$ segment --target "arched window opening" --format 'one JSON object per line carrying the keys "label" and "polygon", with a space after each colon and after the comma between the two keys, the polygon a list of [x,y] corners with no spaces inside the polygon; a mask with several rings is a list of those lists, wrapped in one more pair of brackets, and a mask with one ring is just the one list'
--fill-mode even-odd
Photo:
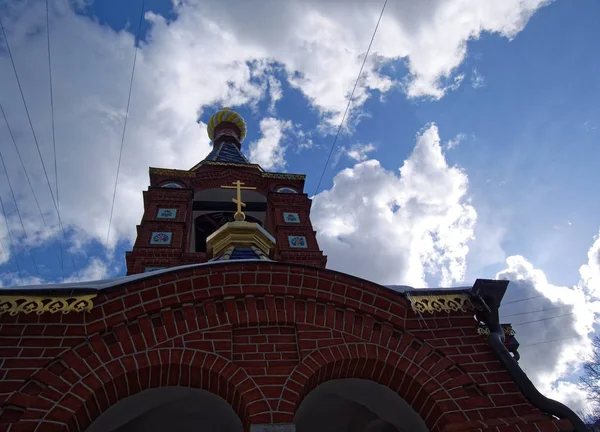
{"label": "arched window opening", "polygon": [[222,398],[205,390],[183,387],[162,387],[146,390],[121,400],[104,412],[87,428],[85,432],[158,432],[175,430],[183,432],[189,432],[201,430],[231,432],[240,432],[244,431],[242,423],[230,405]]}
{"label": "arched window opening", "polygon": [[296,190],[290,187],[281,187],[277,189],[278,194],[279,193],[292,193],[296,194],[297,192]]}
{"label": "arched window opening", "polygon": [[405,400],[389,388],[376,382],[364,379],[350,378],[326,381],[311,391],[301,403],[296,412],[295,418],[296,432],[323,432],[335,430],[341,432],[365,431],[372,432],[428,432],[428,428],[422,419]]}
{"label": "arched window opening", "polygon": [[[206,240],[209,236],[223,225],[229,222],[234,222],[234,212],[212,212],[214,213],[209,213],[196,217],[194,221],[195,241],[195,252],[206,252]],[[246,215],[246,222],[255,222],[262,226],[261,221],[251,216]]]}
{"label": "arched window opening", "polygon": [[169,183],[162,184],[161,187],[164,188],[183,188],[183,186],[181,184],[173,182],[167,182]]}

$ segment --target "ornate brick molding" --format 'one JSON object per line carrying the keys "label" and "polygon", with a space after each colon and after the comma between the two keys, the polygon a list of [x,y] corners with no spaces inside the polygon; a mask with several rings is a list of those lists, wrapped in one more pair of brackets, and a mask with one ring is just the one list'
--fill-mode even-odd
{"label": "ornate brick molding", "polygon": [[61,312],[65,314],[72,312],[79,312],[90,311],[93,306],[93,300],[98,294],[91,294],[87,295],[67,296],[62,297],[41,295],[37,296],[9,295],[4,295],[0,296],[0,314],[7,313],[11,315],[16,315],[19,313],[29,314],[34,312],[39,315],[46,312],[53,313]]}
{"label": "ornate brick molding", "polygon": [[451,312],[473,310],[481,310],[482,307],[472,302],[469,294],[462,293],[439,295],[435,294],[425,295],[414,295],[408,292],[407,296],[411,303],[412,309],[416,312],[420,313],[424,312],[428,312],[432,314],[436,312]]}

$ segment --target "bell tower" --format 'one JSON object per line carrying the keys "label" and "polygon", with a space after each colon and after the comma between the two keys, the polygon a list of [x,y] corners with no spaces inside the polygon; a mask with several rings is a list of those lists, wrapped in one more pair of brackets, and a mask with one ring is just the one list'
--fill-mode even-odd
{"label": "bell tower", "polygon": [[240,149],[246,134],[246,123],[240,115],[231,109],[223,108],[210,118],[206,129],[214,146],[206,158],[189,170],[150,168],[150,185],[144,193],[144,212],[141,223],[137,227],[137,237],[132,250],[126,253],[127,274],[134,274],[183,265],[225,259],[266,259],[304,264],[324,268],[327,261],[319,247],[310,219],[311,201],[304,192],[305,175],[267,172],[258,165],[250,163]]}

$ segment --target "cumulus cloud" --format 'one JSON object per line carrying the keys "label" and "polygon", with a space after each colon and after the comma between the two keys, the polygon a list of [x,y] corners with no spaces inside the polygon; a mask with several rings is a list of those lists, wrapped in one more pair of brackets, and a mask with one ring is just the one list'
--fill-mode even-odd
{"label": "cumulus cloud", "polygon": [[377,160],[367,160],[340,172],[335,176],[333,188],[314,196],[311,218],[317,231],[320,246],[329,257],[328,267],[382,283],[393,284],[401,283],[416,286],[426,286],[426,276],[437,276],[441,285],[449,285],[464,278],[465,260],[477,215],[466,196],[468,183],[467,175],[457,167],[449,167],[442,152],[437,126],[430,124],[417,138],[414,150],[397,173],[385,170]]}
{"label": "cumulus cloud", "polygon": [[63,280],[63,283],[88,281],[99,280],[103,279],[105,275],[110,273],[110,270],[105,262],[97,258],[93,258],[86,267],[72,274],[68,277]]}
{"label": "cumulus cloud", "polygon": [[282,86],[279,80],[273,76],[268,76],[269,94],[270,98],[269,111],[271,114],[275,114],[275,105],[283,96]]}
{"label": "cumulus cloud", "polygon": [[[380,10],[371,3],[353,0],[343,4],[306,0],[279,2],[275,8],[271,2],[184,1],[174,2],[172,18],[167,19],[149,11],[144,15],[148,30],[145,40],[140,43],[112,229],[108,244],[112,248],[120,239],[131,243],[143,209],[141,191],[148,185],[148,166],[185,169],[201,159],[210,149],[203,125],[195,123],[206,107],[218,104],[255,106],[268,95],[272,109],[281,97],[279,81],[274,78],[275,69],[314,106],[326,127],[339,124]],[[92,241],[105,242],[135,42],[129,31],[116,31],[74,10],[84,3],[63,0],[51,3],[51,15],[56,132],[61,214],[70,247]],[[362,106],[374,91],[385,93],[399,83],[410,97],[428,96],[438,98],[461,79],[454,74],[466,55],[467,41],[489,31],[512,39],[546,0],[468,1],[431,0],[427,2],[390,2],[355,93],[348,123],[360,118]],[[49,176],[53,176],[51,134],[47,69],[40,66],[46,59],[45,3],[32,0],[3,3],[4,22]],[[0,96],[51,230],[46,233],[19,165],[10,163],[9,170],[30,237],[42,242],[57,234],[57,219],[3,42],[0,49]],[[406,59],[410,75],[401,79],[381,73],[381,65],[400,58]],[[15,150],[8,147],[5,156],[10,161],[16,160]],[[0,136],[7,138],[5,125],[0,122]],[[6,185],[1,185],[0,192],[6,197]],[[284,163],[275,157],[273,167]]]}
{"label": "cumulus cloud", "polygon": [[372,152],[376,148],[372,143],[364,144],[359,144],[352,145],[350,149],[346,151],[347,156],[356,161],[360,162],[366,160],[368,157],[368,153]]}
{"label": "cumulus cloud", "polygon": [[455,137],[449,140],[446,144],[446,150],[450,150],[456,147],[467,138],[465,133],[458,133]]}
{"label": "cumulus cloud", "polygon": [[572,376],[576,377],[584,357],[590,354],[592,348],[589,336],[600,311],[600,302],[596,290],[598,263],[598,238],[588,252],[589,263],[580,268],[581,281],[572,287],[552,285],[548,280],[545,274],[522,256],[509,256],[506,261],[507,267],[496,275],[497,279],[506,279],[510,281],[508,294],[501,309],[501,317],[504,322],[512,322],[517,334],[517,338],[521,344],[521,365],[539,389],[548,396],[562,401],[577,409],[585,408],[585,394],[573,383],[568,381]]}
{"label": "cumulus cloud", "polygon": [[265,169],[282,169],[285,165],[285,153],[286,149],[283,145],[284,132],[291,127],[291,122],[269,117],[260,121],[260,128],[262,136],[259,140],[251,143],[249,147],[249,156],[251,161],[260,165]]}
{"label": "cumulus cloud", "polygon": [[580,285],[586,289],[589,294],[597,298],[600,298],[600,233],[594,239],[594,243],[587,252],[588,262],[579,268],[579,270],[581,277]]}

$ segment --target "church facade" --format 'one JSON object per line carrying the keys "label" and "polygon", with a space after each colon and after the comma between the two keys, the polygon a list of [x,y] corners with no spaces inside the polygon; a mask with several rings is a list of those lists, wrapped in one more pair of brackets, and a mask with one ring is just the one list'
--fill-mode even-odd
{"label": "church facade", "polygon": [[518,344],[510,325],[499,323],[498,310],[509,282],[479,279],[470,287],[447,289],[391,288],[328,269],[310,220],[311,199],[304,193],[304,175],[268,172],[248,161],[240,150],[247,128],[241,116],[225,108],[212,116],[207,129],[214,146],[208,157],[189,170],[150,168],[150,186],[144,194],[144,213],[132,251],[126,253],[127,276],[111,280],[2,289],[0,297],[0,431],[222,431],[457,432],[461,431],[584,432],[585,426],[569,408],[540,394],[518,365]]}

